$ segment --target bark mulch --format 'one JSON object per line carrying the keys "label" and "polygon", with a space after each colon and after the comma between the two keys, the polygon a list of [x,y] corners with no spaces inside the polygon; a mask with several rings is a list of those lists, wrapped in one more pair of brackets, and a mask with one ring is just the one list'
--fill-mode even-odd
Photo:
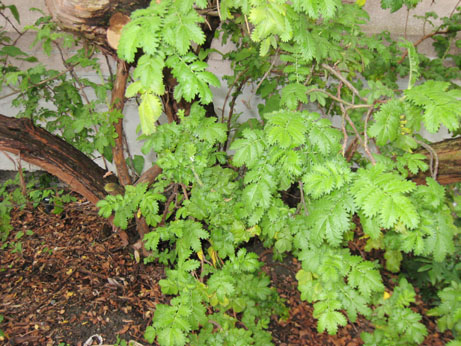
{"label": "bark mulch", "polygon": [[[142,336],[146,326],[150,324],[157,303],[167,303],[168,298],[161,294],[158,281],[164,277],[163,268],[159,265],[136,263],[132,248],[122,246],[123,242],[97,214],[97,210],[83,200],[66,205],[64,212],[58,215],[48,214],[41,205],[37,208],[15,209],[12,214],[12,224],[14,228],[10,235],[9,246],[0,250],[0,315],[4,315],[4,320],[0,325],[6,336],[0,343],[7,345],[82,345],[93,335],[100,335],[105,345],[116,343],[116,338],[135,341],[142,345],[148,345]],[[285,299],[291,313],[287,321],[272,320],[270,327],[275,345],[361,345],[360,332],[373,330],[368,322],[362,319],[339,330],[337,335],[317,334],[316,323],[312,316],[312,305],[301,301],[294,276],[300,265],[295,259],[287,257],[284,262],[273,262],[270,253],[257,244],[253,248],[267,264],[264,268],[271,278],[281,297]],[[424,322],[428,328],[429,333],[425,345],[442,345],[449,340],[449,334],[438,333],[434,321],[425,318]],[[16,240],[19,231],[23,236]]]}

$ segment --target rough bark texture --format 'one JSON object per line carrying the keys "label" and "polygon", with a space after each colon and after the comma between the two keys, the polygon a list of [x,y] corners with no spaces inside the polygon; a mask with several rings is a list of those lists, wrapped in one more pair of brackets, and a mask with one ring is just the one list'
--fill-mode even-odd
{"label": "rough bark texture", "polygon": [[107,193],[104,189],[105,184],[111,182],[116,182],[115,176],[103,177],[107,172],[96,164],[93,160],[71,145],[60,138],[39,127],[34,126],[31,120],[23,118],[19,119],[4,116],[0,114],[0,149],[20,156],[22,160],[37,165],[67,184],[75,191],[80,194],[93,203],[105,197]]}
{"label": "rough bark texture", "polygon": [[154,182],[159,174],[163,171],[162,170],[158,165],[154,165],[142,174],[136,182],[135,184],[147,183],[150,184]]}
{"label": "rough bark texture", "polygon": [[[454,183],[461,182],[461,137],[450,139],[431,144],[431,146],[437,154],[439,163],[438,164],[438,169],[437,180],[439,183],[444,185]],[[414,182],[421,184],[425,183],[425,178],[429,176],[431,172],[427,171],[411,178]],[[430,154],[423,148],[418,150],[418,152],[423,154],[428,157],[427,163],[429,164]]]}
{"label": "rough bark texture", "polygon": [[[115,146],[113,149],[113,155],[114,163],[116,167],[119,179],[122,186],[131,184],[131,179],[126,162],[124,153],[123,142],[124,135],[123,128],[123,118],[120,118],[115,125],[115,129],[118,136],[115,140]],[[123,114],[124,104],[124,97],[127,83],[128,73],[128,68],[126,62],[118,60],[117,67],[116,79],[113,86],[111,104],[111,111],[118,111]]]}

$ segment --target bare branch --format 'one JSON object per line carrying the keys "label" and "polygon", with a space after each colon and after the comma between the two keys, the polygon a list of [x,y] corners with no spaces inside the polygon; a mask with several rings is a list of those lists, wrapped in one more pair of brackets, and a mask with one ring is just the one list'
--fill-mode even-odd
{"label": "bare branch", "polygon": [[360,96],[360,95],[358,91],[342,74],[327,64],[323,63],[322,64],[321,66],[327,70],[342,82],[358,97],[363,101],[366,103],[368,102],[366,98]]}

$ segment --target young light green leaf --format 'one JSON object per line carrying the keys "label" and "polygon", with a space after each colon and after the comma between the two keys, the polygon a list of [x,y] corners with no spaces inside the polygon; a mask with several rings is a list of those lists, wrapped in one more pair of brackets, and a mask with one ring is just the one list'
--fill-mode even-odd
{"label": "young light green leaf", "polygon": [[162,106],[160,101],[158,97],[150,93],[145,93],[142,97],[141,103],[139,107],[139,112],[141,127],[142,130],[145,135],[149,135],[155,132],[156,128],[155,122],[157,121],[160,116],[162,112]]}

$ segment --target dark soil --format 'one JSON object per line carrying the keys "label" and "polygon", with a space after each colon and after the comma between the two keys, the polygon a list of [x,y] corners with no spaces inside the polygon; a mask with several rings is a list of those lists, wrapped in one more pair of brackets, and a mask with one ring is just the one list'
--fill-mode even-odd
{"label": "dark soil", "polygon": [[[0,315],[4,315],[4,320],[0,325],[6,336],[0,343],[7,345],[82,345],[93,335],[99,335],[105,345],[116,343],[117,337],[126,341],[133,340],[142,345],[148,344],[143,338],[143,332],[150,323],[157,303],[167,303],[168,297],[162,296],[157,282],[164,276],[163,268],[159,265],[136,263],[132,248],[123,246],[124,242],[97,214],[97,210],[85,201],[79,201],[66,206],[65,211],[59,215],[48,214],[41,205],[37,208],[15,209],[12,214],[12,224],[14,228],[9,237],[9,246],[0,251]],[[266,264],[264,269],[272,279],[273,284],[290,309],[289,319],[285,321],[272,320],[270,327],[275,345],[361,345],[360,332],[373,330],[368,322],[362,319],[339,330],[337,335],[317,334],[316,322],[312,316],[312,305],[301,301],[296,282],[295,275],[300,265],[293,257],[288,257],[282,262],[274,262],[270,252],[264,250],[260,244],[252,244],[251,250],[257,252]],[[450,334],[439,333],[433,320],[424,318],[429,334],[424,345],[444,345]],[[15,238],[20,231],[25,233],[19,240]],[[421,302],[418,308],[423,311],[427,307]],[[26,234],[27,230],[33,231],[31,235]]]}

